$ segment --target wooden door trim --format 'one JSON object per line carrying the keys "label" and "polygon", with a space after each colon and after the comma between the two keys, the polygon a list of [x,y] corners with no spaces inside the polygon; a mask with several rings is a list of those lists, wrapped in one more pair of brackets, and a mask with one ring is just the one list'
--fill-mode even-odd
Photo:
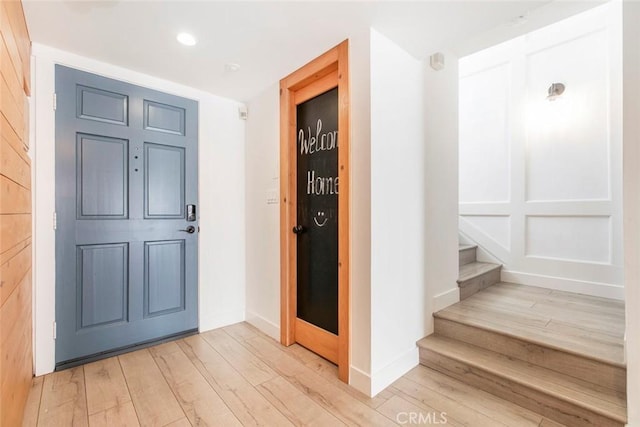
{"label": "wooden door trim", "polygon": [[280,81],[280,251],[281,285],[281,341],[283,345],[290,345],[296,342],[295,332],[296,320],[296,237],[291,231],[296,222],[296,104],[312,97],[311,92],[318,90],[317,94],[322,93],[321,88],[328,90],[337,85],[328,83],[337,77],[338,97],[338,124],[339,134],[338,157],[338,174],[340,185],[338,200],[338,350],[337,358],[338,376],[344,382],[349,382],[350,338],[350,262],[350,175],[349,171],[350,159],[350,102],[348,52],[348,39],[341,43]]}

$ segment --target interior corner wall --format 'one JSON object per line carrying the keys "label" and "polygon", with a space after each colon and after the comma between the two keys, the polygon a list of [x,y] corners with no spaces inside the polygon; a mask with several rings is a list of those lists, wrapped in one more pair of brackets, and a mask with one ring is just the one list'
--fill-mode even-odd
{"label": "interior corner wall", "polygon": [[627,406],[628,426],[640,426],[640,421],[640,389],[640,221],[640,170],[638,166],[640,162],[640,99],[640,28],[637,24],[640,20],[640,3],[632,2],[622,2],[623,22],[623,144],[624,230],[625,301],[626,315],[625,353],[627,366]]}
{"label": "interior corner wall", "polygon": [[[458,261],[457,208],[457,89],[458,81],[457,58],[447,52],[445,69],[436,73],[380,34],[368,29],[350,34],[351,124],[351,340],[350,385],[368,395],[374,395],[418,363],[416,341],[431,332],[433,307],[446,306],[458,300],[457,275]],[[247,321],[278,340],[280,331],[279,206],[268,203],[268,199],[278,198],[279,178],[279,86],[275,83],[248,103],[246,162],[246,209]]]}
{"label": "interior corner wall", "polygon": [[458,274],[458,109],[458,57],[450,51],[444,51],[445,65],[442,70],[433,70],[427,60],[424,64],[424,85],[425,169],[425,284],[427,296],[427,314],[424,319],[426,333],[433,332],[433,313],[459,301]]}
{"label": "interior corner wall", "polygon": [[[246,244],[247,285],[246,296],[246,320],[279,341],[280,335],[279,205],[269,203],[268,199],[279,198],[279,86],[275,81],[268,89],[248,102],[248,116],[246,137],[246,221],[247,225]],[[351,157],[350,174],[351,196],[351,242],[350,261],[351,311],[350,315],[351,325],[350,384],[364,393],[370,394],[370,327],[371,323],[370,308],[370,143],[369,28],[349,34],[349,55],[351,102]],[[324,52],[315,52],[317,57]]]}
{"label": "interior corner wall", "polygon": [[247,149],[245,154],[246,174],[245,191],[246,203],[246,263],[247,269],[246,320],[275,339],[280,341],[280,242],[279,235],[280,219],[279,192],[279,85],[275,83],[248,103],[248,116],[246,134]]}
{"label": "interior corner wall", "polygon": [[243,104],[182,85],[34,43],[33,50],[35,68],[32,79],[34,106],[32,117],[35,122],[34,153],[34,249],[35,363],[36,376],[52,372],[55,366],[55,343],[52,332],[55,319],[55,233],[52,226],[52,219],[55,208],[55,115],[53,108],[53,94],[55,90],[55,64],[60,64],[199,101],[199,237],[199,329],[203,331],[242,321],[245,313],[245,122],[239,119],[238,108]]}
{"label": "interior corner wall", "polygon": [[371,174],[371,132],[370,31],[367,27],[364,31],[350,35],[350,53],[349,57],[351,101],[350,111],[351,115],[351,155],[350,173],[351,217],[350,221],[351,233],[351,249],[350,253],[351,287],[351,341],[350,384],[367,395],[371,395],[371,323],[372,319],[371,302]]}
{"label": "interior corner wall", "polygon": [[371,247],[371,394],[375,395],[419,363],[416,341],[425,336],[424,319],[428,315],[425,308],[425,210],[426,206],[425,179],[425,148],[423,130],[424,115],[423,104],[423,64],[380,33],[371,30],[371,39]]}

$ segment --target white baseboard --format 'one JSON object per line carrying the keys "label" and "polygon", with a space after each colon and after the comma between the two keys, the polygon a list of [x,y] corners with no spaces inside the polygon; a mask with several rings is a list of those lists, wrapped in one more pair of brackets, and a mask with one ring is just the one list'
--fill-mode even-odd
{"label": "white baseboard", "polygon": [[433,299],[433,312],[439,311],[447,307],[460,301],[459,289],[456,285],[456,287],[444,292],[434,296]]}
{"label": "white baseboard", "polygon": [[202,332],[230,325],[241,322],[245,320],[245,315],[244,311],[240,310],[231,311],[222,313],[216,313],[212,315],[206,315],[200,314],[199,327],[199,331]]}
{"label": "white baseboard", "polygon": [[620,300],[624,300],[624,287],[609,284],[576,280],[528,273],[505,270],[503,269],[501,273],[501,281],[558,290],[589,295],[594,296]]}
{"label": "white baseboard", "polygon": [[279,342],[280,340],[280,326],[253,312],[247,311],[245,316],[246,322],[252,325],[261,331]]}
{"label": "white baseboard", "polygon": [[414,346],[414,347],[371,376],[371,396],[373,397],[383,390],[409,371],[419,364],[419,353],[418,348]]}
{"label": "white baseboard", "polygon": [[371,379],[370,375],[359,369],[353,366],[350,366],[350,372],[349,385],[367,396],[371,396]]}

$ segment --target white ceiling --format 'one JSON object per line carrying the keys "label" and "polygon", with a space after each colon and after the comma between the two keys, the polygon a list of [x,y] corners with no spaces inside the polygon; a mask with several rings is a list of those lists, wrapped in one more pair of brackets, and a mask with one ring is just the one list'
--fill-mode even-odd
{"label": "white ceiling", "polygon": [[[552,14],[549,21],[588,7],[595,3],[534,1],[343,1],[339,2],[317,1],[45,1],[22,0],[32,41],[187,85],[219,95],[246,102],[289,73],[351,35],[373,27],[422,60],[435,51],[450,48],[465,52],[474,49],[473,37],[485,44],[494,38],[496,29],[507,29],[500,34],[520,31],[512,22],[520,15],[532,16],[542,10],[563,10]],[[187,48],[178,44],[175,37],[180,30],[193,33],[200,42],[194,47]],[[242,68],[236,73],[225,71],[226,63],[238,63]]]}

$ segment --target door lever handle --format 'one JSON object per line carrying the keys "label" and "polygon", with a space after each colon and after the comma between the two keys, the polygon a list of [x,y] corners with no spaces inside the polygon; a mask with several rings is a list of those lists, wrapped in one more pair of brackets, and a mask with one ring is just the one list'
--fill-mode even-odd
{"label": "door lever handle", "polygon": [[294,234],[300,234],[305,232],[306,230],[306,228],[301,225],[295,225],[292,230]]}
{"label": "door lever handle", "polygon": [[190,234],[196,233],[195,232],[196,230],[194,226],[189,226],[185,229],[181,229],[177,231],[181,231],[186,232]]}

